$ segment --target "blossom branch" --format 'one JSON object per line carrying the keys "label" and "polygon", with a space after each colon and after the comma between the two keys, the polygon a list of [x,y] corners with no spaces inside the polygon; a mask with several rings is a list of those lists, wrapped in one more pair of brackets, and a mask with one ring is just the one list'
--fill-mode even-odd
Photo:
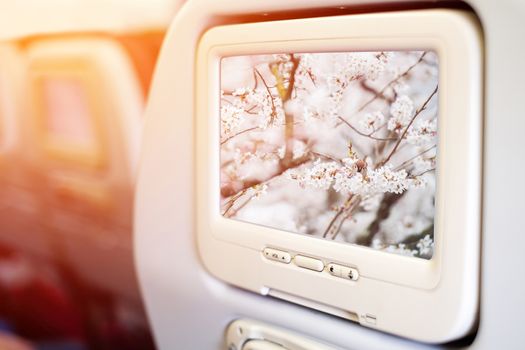
{"label": "blossom branch", "polygon": [[417,158],[428,152],[437,147],[437,145],[432,145],[432,146],[403,162],[393,169],[398,170],[409,164],[411,162]]}
{"label": "blossom branch", "polygon": [[437,169],[434,168],[430,168],[432,169],[428,169],[420,173],[415,175],[411,175],[410,178],[416,178],[421,176],[425,174],[433,171]]}
{"label": "blossom branch", "polygon": [[226,186],[221,188],[221,195],[224,197],[230,197],[235,195],[249,188],[270,180],[276,177],[281,175],[289,169],[297,167],[307,162],[312,160],[311,154],[306,154],[299,158],[293,159],[291,163],[285,166],[282,163],[277,171],[272,174],[264,180],[255,180],[245,181],[240,189],[235,189],[230,186]]}
{"label": "blossom branch", "polygon": [[396,143],[391,151],[385,159],[378,164],[378,167],[383,165],[387,163],[395,153],[397,150],[400,144],[405,137],[409,129],[419,114],[424,110],[425,110],[428,104],[432,98],[437,92],[438,91],[438,87],[437,84],[434,90],[431,94],[420,107],[411,119],[409,123],[405,128],[401,136]]}
{"label": "blossom branch", "polygon": [[377,141],[384,141],[382,142],[389,141],[395,141],[399,139],[397,138],[381,138],[373,136],[372,137],[373,132],[369,134],[364,133],[359,130],[351,124],[346,120],[340,116],[338,116],[338,119],[343,123],[349,127],[354,131],[360,135]]}
{"label": "blossom branch", "polygon": [[[235,215],[248,204],[248,203],[261,194],[257,190],[257,188],[266,185],[274,179],[274,178],[269,179],[269,180],[262,182],[247,189],[242,191],[237,195],[230,198],[227,203],[228,207],[224,213],[223,216],[229,217],[233,217]],[[242,204],[235,208],[234,207],[236,202],[244,196],[250,190],[255,190]]]}
{"label": "blossom branch", "polygon": [[349,219],[354,213],[354,211],[357,207],[360,202],[360,200],[358,197],[354,197],[357,199],[352,202],[352,203],[350,207],[346,210],[345,209],[345,214],[342,218],[337,225],[335,229],[332,230],[332,234],[331,238],[333,241],[337,237],[341,230],[341,228],[345,221]]}
{"label": "blossom branch", "polygon": [[[379,91],[375,89],[371,86],[366,83],[366,79],[365,81],[364,79],[360,81],[360,85],[363,89],[363,90],[367,91],[371,93],[375,96],[375,99],[380,98],[384,100],[389,103],[393,103],[394,99],[387,96],[385,94],[386,91]],[[363,107],[361,106],[360,112],[361,111],[367,106]]]}
{"label": "blossom branch", "polygon": [[222,214],[224,216],[232,216],[227,214],[233,207],[237,199],[238,199],[244,195],[248,190],[250,188],[245,188],[247,189],[244,189],[230,198],[228,199],[225,210],[224,211]]}
{"label": "blossom branch", "polygon": [[380,90],[370,99],[357,110],[357,112],[361,112],[362,111],[369,105],[374,101],[381,96],[384,96],[384,94],[388,88],[389,88],[398,81],[402,78],[408,75],[413,68],[414,68],[422,62],[427,53],[426,51],[422,53],[422,54],[417,61],[413,64],[401,74],[397,76],[386,85]]}
{"label": "blossom branch", "polygon": [[274,121],[277,114],[277,110],[275,105],[274,98],[270,90],[270,88],[264,78],[259,71],[255,68],[254,69],[254,73],[258,75],[262,82],[270,98],[272,112],[271,113],[270,123],[273,124]]}
{"label": "blossom branch", "polygon": [[331,234],[331,239],[335,239],[339,232],[341,228],[343,223],[351,216],[354,210],[360,202],[361,200],[360,196],[350,194],[343,205],[339,208],[335,216],[334,216],[325,230],[322,237],[326,238]]}
{"label": "blossom branch", "polygon": [[253,127],[241,131],[235,134],[228,137],[220,142],[221,147],[223,145],[232,139],[236,137],[245,133],[246,133],[260,129],[259,127]]}
{"label": "blossom branch", "polygon": [[[427,52],[425,51],[416,62],[404,71],[404,72],[397,76],[383,87],[383,88],[374,94],[369,100],[359,107],[355,114],[361,112],[379,97],[384,95],[387,89],[397,82],[402,78],[403,78],[409,74],[411,70],[421,63]],[[335,126],[337,127],[341,125],[343,121],[339,121],[339,123]],[[374,132],[370,133],[373,134]]]}
{"label": "blossom branch", "polygon": [[311,151],[311,154],[317,156],[321,158],[327,159],[341,164],[343,163],[341,159],[338,159],[334,157],[318,152],[314,151]]}

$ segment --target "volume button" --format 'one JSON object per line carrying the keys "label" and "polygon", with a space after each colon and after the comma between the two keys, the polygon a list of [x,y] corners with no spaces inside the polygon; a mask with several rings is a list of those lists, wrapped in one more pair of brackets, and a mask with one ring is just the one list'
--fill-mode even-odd
{"label": "volume button", "polygon": [[348,267],[343,267],[341,270],[341,277],[346,279],[354,281],[358,280],[359,276],[359,272],[356,269]]}
{"label": "volume button", "polygon": [[270,260],[288,264],[291,262],[291,256],[288,252],[276,249],[270,248],[264,248],[263,251],[263,256],[268,259]]}
{"label": "volume button", "polygon": [[343,266],[331,263],[329,264],[328,265],[328,272],[332,275],[336,277],[341,277],[341,271],[342,267]]}
{"label": "volume button", "polygon": [[332,263],[330,263],[327,267],[328,272],[333,276],[342,278],[354,281],[357,281],[359,278],[359,274],[358,270],[354,268],[336,264]]}

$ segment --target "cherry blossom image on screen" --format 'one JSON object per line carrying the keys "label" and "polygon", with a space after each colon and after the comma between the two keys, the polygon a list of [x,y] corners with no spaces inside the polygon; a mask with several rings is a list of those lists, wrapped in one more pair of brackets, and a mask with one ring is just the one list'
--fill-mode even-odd
{"label": "cherry blossom image on screen", "polygon": [[289,232],[368,247],[378,250],[427,259],[433,256],[436,177],[438,97],[438,57],[433,51],[378,51],[371,52],[295,53],[225,57],[221,59],[220,132],[220,173],[221,213],[224,217]]}

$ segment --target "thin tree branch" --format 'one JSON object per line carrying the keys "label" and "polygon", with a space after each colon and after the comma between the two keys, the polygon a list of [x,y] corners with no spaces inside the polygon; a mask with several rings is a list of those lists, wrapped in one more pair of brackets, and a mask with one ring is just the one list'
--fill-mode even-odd
{"label": "thin tree branch", "polygon": [[399,170],[403,167],[411,162],[417,158],[433,149],[438,145],[434,145],[419,153],[405,161],[396,167],[394,167],[395,170]]}
{"label": "thin tree branch", "polygon": [[[411,70],[423,61],[424,56],[428,53],[425,51],[420,57],[417,61],[401,74],[396,77],[388,83],[378,92],[371,98],[360,107],[359,108],[356,112],[357,113],[361,112],[362,111],[369,105],[376,100],[379,96],[384,95],[384,94],[388,88],[389,88],[400,79],[408,75]],[[337,127],[343,123],[339,123],[335,126]]]}
{"label": "thin tree branch", "polygon": [[342,226],[346,220],[347,220],[351,217],[353,213],[355,208],[357,207],[360,202],[360,199],[356,199],[348,209],[346,212],[346,214],[339,222],[336,229],[334,231],[331,238],[333,241],[337,237],[341,230]]}
{"label": "thin tree branch", "polygon": [[376,90],[372,87],[366,83],[366,79],[364,79],[360,81],[360,83],[361,87],[365,90],[372,93],[375,97],[377,95],[376,99],[379,98],[380,98],[390,103],[394,102],[393,101],[393,99],[388,97],[383,93],[386,91],[381,92],[381,91]]}
{"label": "thin tree branch", "polygon": [[324,158],[338,163],[342,164],[342,160],[336,158],[319,152],[314,151],[310,151],[310,153],[321,158]]}
{"label": "thin tree branch", "polygon": [[229,198],[225,209],[223,213],[221,214],[224,216],[228,216],[229,218],[228,214],[229,210],[233,208],[234,205],[236,200],[243,196],[247,191],[250,188],[246,188],[233,196],[230,198]]}
{"label": "thin tree branch", "polygon": [[418,174],[412,175],[411,174],[410,178],[415,178],[419,176],[421,176],[425,174],[435,170],[435,168],[430,168],[432,169],[428,169]]}
{"label": "thin tree branch", "polygon": [[360,131],[346,120],[340,116],[338,116],[338,118],[341,122],[345,124],[349,127],[354,131],[360,135],[364,137],[370,138],[377,141],[383,141],[381,142],[391,141],[395,141],[399,139],[397,138],[382,138],[371,136],[371,134],[367,134]]}
{"label": "thin tree branch", "polygon": [[270,90],[270,88],[266,82],[264,78],[259,71],[255,68],[254,69],[255,73],[258,75],[263,83],[270,98],[272,108],[271,119],[270,117],[270,122],[273,123],[277,114],[277,112],[273,96]]}
{"label": "thin tree branch", "polygon": [[307,74],[310,79],[312,82],[315,88],[316,86],[317,88],[317,85],[315,81],[314,77],[311,71],[309,70],[307,70]]}
{"label": "thin tree branch", "polygon": [[368,136],[372,136],[377,132],[382,129],[386,126],[387,126],[388,122],[383,123],[381,126],[380,126],[374,130],[370,133],[369,132]]}
{"label": "thin tree branch", "polygon": [[424,56],[428,53],[425,51],[420,57],[417,61],[401,74],[392,80],[386,85],[377,93],[357,110],[357,112],[361,112],[362,111],[370,104],[379,97],[384,95],[385,91],[389,88],[400,79],[404,77],[409,74],[410,71],[423,61]]}
{"label": "thin tree branch", "polygon": [[398,140],[389,154],[383,161],[378,164],[378,167],[383,165],[386,164],[397,150],[400,144],[405,137],[409,129],[417,117],[426,107],[432,98],[437,92],[438,91],[438,87],[437,85],[432,93],[426,100],[420,108],[419,108],[411,119],[409,123],[404,130],[401,136]]}
{"label": "thin tree branch", "polygon": [[[338,218],[342,215],[344,211],[344,207],[341,207],[337,212],[329,223],[322,236],[322,238],[326,238],[331,231],[332,228]],[[347,200],[348,202],[348,199]]]}
{"label": "thin tree branch", "polygon": [[228,137],[222,141],[220,143],[221,146],[228,142],[229,141],[237,136],[241,135],[245,133],[259,129],[261,129],[258,127],[253,127],[241,131],[235,134]]}
{"label": "thin tree branch", "polygon": [[311,160],[311,154],[309,153],[302,157],[294,159],[291,164],[285,166],[281,164],[281,165],[277,171],[270,175],[267,179],[263,180],[255,180],[245,181],[242,186],[242,188],[236,190],[230,187],[225,187],[227,186],[221,188],[221,195],[224,197],[230,197],[235,195],[249,188],[259,184],[263,183],[283,174],[287,170],[301,165]]}
{"label": "thin tree branch", "polygon": [[249,196],[249,198],[236,208],[233,208],[233,207],[236,201],[240,199],[249,189],[255,189],[256,186],[267,184],[273,180],[275,178],[272,178],[268,180],[260,183],[259,185],[255,185],[248,189],[242,192],[244,192],[244,193],[233,200],[233,204],[230,207],[234,209],[229,213],[227,217],[232,217],[236,214],[248,204],[257,194],[257,192],[255,192]]}
{"label": "thin tree branch", "polygon": [[339,217],[345,213],[349,208],[351,205],[354,198],[354,194],[350,194],[343,205],[341,206],[335,216],[334,216],[325,230],[322,237],[324,238],[328,237],[328,236],[331,232],[333,236],[336,233],[338,229],[334,230],[333,228],[337,221]]}

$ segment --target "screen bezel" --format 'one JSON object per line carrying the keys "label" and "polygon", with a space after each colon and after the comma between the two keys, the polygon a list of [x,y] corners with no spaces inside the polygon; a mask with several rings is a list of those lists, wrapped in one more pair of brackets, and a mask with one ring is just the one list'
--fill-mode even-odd
{"label": "screen bezel", "polygon": [[[268,54],[286,52],[342,52],[351,47],[351,51],[372,51],[431,50],[436,52],[440,62],[445,59],[445,53],[438,40],[431,38],[423,40],[416,37],[405,39],[390,38],[389,46],[385,47],[385,38],[349,39],[326,39],[272,42],[270,50],[267,42],[247,42],[240,45],[227,45],[215,46],[209,51],[210,95],[209,127],[207,136],[203,136],[196,144],[201,145],[206,139],[208,146],[205,157],[209,160],[209,164],[202,167],[197,174],[208,174],[207,197],[204,201],[210,204],[207,209],[211,226],[210,231],[216,238],[244,246],[250,249],[261,250],[265,246],[271,246],[292,252],[305,254],[325,260],[358,267],[362,277],[375,279],[425,289],[432,289],[439,280],[442,255],[441,250],[444,202],[443,178],[451,174],[443,173],[443,163],[447,164],[456,161],[442,154],[451,153],[444,150],[445,144],[453,141],[440,136],[447,133],[446,125],[451,125],[442,116],[449,112],[448,106],[443,106],[440,98],[438,102],[439,106],[438,123],[440,128],[438,132],[438,151],[436,204],[435,223],[435,246],[433,256],[430,260],[397,255],[380,251],[367,247],[336,242],[225,218],[220,215],[219,147],[220,123],[219,107],[220,89],[220,61],[222,57],[249,54]],[[447,89],[441,69],[438,74],[440,90]],[[383,266],[390,266],[385,270]],[[215,92],[216,98],[212,97]]]}
{"label": "screen bezel", "polygon": [[[464,260],[471,269],[473,255],[467,245],[473,243],[474,250],[479,240],[481,133],[481,120],[477,107],[480,103],[475,90],[467,80],[468,89],[454,81],[460,77],[470,78],[469,73],[461,74],[476,57],[465,54],[463,42],[455,36],[455,30],[464,30],[456,19],[449,19],[451,27],[444,31],[440,21],[412,12],[413,16],[405,14],[405,21],[400,25],[400,19],[387,19],[397,24],[397,28],[388,28],[386,24],[378,27],[374,21],[363,24],[340,26],[345,17],[281,21],[281,31],[264,23],[218,27],[207,32],[201,40],[198,51],[196,100],[197,230],[201,239],[214,239],[258,252],[267,246],[322,259],[325,263],[334,262],[357,267],[360,273],[360,278],[423,290],[432,290],[438,286],[444,273],[449,274],[453,266],[465,267]],[[386,253],[365,247],[335,242],[224,218],[220,213],[219,169],[220,165],[219,145],[220,125],[220,58],[227,56],[270,54],[284,52],[312,52],[375,51],[389,51],[410,50],[431,50],[437,53],[439,61],[439,127],[435,229],[435,247],[432,259],[427,260]],[[322,28],[316,24],[316,20],[324,21]]]}

